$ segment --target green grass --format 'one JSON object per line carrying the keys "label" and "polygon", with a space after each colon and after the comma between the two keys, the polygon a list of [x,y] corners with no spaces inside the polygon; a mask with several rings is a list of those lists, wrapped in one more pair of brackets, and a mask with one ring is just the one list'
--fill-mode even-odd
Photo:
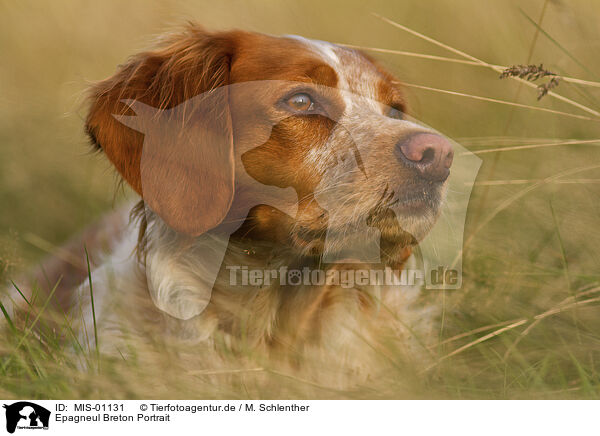
{"label": "green grass", "polygon": [[[548,96],[537,102],[535,90],[512,79],[498,80],[499,74],[487,67],[390,53],[371,53],[406,83],[544,108],[592,118],[586,120],[408,86],[407,95],[415,116],[479,154],[483,161],[467,214],[463,266],[463,289],[444,294],[444,316],[434,363],[427,371],[403,358],[391,343],[385,353],[393,362],[380,378],[350,391],[335,390],[271,368],[265,358],[250,351],[243,357],[250,370],[238,371],[234,366],[218,375],[203,369],[165,370],[176,363],[166,359],[162,367],[147,367],[141,354],[126,359],[95,355],[87,343],[79,343],[66,319],[45,314],[20,322],[12,321],[1,306],[7,333],[0,341],[0,398],[276,398],[598,398],[600,394],[600,152],[600,142],[511,149],[519,146],[600,139],[600,119],[592,113],[600,110],[600,88],[564,81],[553,91],[586,108]],[[239,27],[275,34],[295,33],[329,41],[460,59],[460,55],[400,29],[370,14],[375,12],[482,61],[504,66],[532,62],[565,76],[595,81],[600,70],[598,53],[600,5],[587,1],[483,1],[327,2],[328,13],[323,13],[323,1],[258,2],[251,5],[241,1],[207,2],[166,1],[152,5],[142,1],[110,2],[0,2],[0,281],[15,277],[46,255],[47,247],[58,245],[98,216],[124,195],[114,193],[115,177],[103,159],[88,154],[83,129],[82,93],[88,82],[107,77],[128,55],[147,46],[151,37],[191,17],[211,28]]]}

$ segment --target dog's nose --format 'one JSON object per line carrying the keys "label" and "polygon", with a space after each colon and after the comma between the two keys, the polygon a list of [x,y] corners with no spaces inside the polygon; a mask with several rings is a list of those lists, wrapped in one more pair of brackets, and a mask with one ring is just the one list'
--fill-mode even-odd
{"label": "dog's nose", "polygon": [[452,164],[454,151],[451,143],[439,135],[428,133],[416,133],[400,141],[396,145],[395,153],[398,159],[409,166],[416,169],[422,177],[428,180],[442,182],[446,180],[449,174],[449,170]]}

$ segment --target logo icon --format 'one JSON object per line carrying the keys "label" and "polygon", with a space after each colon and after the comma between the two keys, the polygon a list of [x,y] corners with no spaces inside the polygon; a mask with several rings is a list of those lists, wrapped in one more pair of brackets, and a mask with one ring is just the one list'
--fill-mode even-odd
{"label": "logo icon", "polygon": [[6,410],[6,428],[9,433],[14,433],[16,429],[48,429],[50,416],[51,412],[43,407],[31,402],[22,401],[7,405],[2,405]]}

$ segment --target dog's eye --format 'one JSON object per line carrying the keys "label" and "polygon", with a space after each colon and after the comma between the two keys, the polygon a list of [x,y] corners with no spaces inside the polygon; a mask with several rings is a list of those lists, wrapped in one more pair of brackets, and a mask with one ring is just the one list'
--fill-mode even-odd
{"label": "dog's eye", "polygon": [[401,120],[403,117],[403,113],[400,109],[393,107],[391,107],[388,112],[387,115],[389,117],[395,119]]}
{"label": "dog's eye", "polygon": [[311,98],[308,94],[304,93],[299,93],[294,95],[287,100],[288,105],[295,110],[298,111],[304,112],[312,110],[314,108],[314,104]]}

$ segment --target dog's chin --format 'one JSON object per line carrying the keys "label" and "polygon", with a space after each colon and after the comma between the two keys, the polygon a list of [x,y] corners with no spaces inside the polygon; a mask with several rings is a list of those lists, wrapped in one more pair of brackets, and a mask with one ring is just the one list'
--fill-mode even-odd
{"label": "dog's chin", "polygon": [[422,207],[417,214],[412,210],[397,210],[394,224],[383,226],[381,231],[383,239],[391,241],[406,241],[409,237],[411,245],[415,245],[421,242],[431,230],[435,224],[440,214],[440,209],[437,205],[436,207]]}
{"label": "dog's chin", "polygon": [[441,205],[441,201],[438,197],[434,199],[430,198],[413,197],[400,201],[396,201],[393,208],[380,208],[376,209],[370,213],[367,219],[367,224],[380,230],[382,240],[391,243],[407,245],[415,245],[423,240],[435,224],[440,214]]}
{"label": "dog's chin", "polygon": [[[389,209],[375,214],[370,214],[366,219],[367,225],[378,230],[380,235],[379,243],[384,264],[388,260],[393,263],[396,261],[394,253],[416,245],[426,236],[433,226],[439,214],[439,207],[422,209],[419,213],[403,211],[399,213]],[[300,255],[310,257],[318,257],[323,255],[326,248],[330,255],[339,252],[343,252],[350,248],[354,251],[360,251],[360,243],[368,244],[366,240],[361,239],[361,235],[348,232],[348,228],[323,228],[313,229],[308,227],[298,226],[290,233],[290,244]]]}
{"label": "dog's chin", "polygon": [[[380,202],[362,215],[353,217],[356,221],[379,231],[382,256],[384,252],[392,253],[405,248],[415,246],[423,240],[434,226],[439,216],[445,191],[444,185],[429,186],[423,187],[414,186],[401,195],[395,194],[385,205]],[[302,255],[316,257],[323,255],[326,249],[329,254],[346,251],[350,248],[355,252],[359,252],[361,244],[368,244],[365,229],[357,224],[335,225],[329,222],[295,224],[290,234],[290,242],[292,247]],[[348,216],[353,216],[349,211]]]}
{"label": "dog's chin", "polygon": [[318,257],[323,254],[325,247],[325,237],[327,230],[326,228],[312,229],[307,227],[299,226],[290,232],[290,243],[293,249],[295,249],[301,256],[310,257]]}

